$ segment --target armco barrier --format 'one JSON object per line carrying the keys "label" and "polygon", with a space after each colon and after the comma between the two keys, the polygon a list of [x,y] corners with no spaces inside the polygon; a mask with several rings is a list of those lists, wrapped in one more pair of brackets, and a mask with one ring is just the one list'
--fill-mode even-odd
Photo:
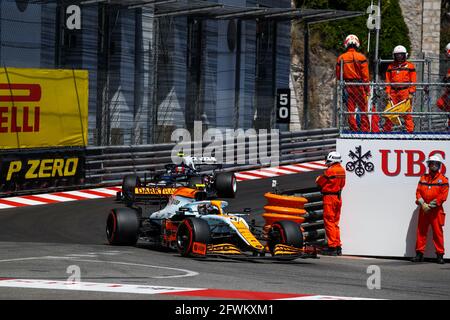
{"label": "armco barrier", "polygon": [[[15,190],[6,192],[0,191],[0,197],[22,194],[26,194],[101,186],[107,186],[120,184],[124,175],[129,174],[136,174],[141,177],[154,171],[163,170],[165,164],[172,162],[171,155],[173,148],[177,145],[174,143],[164,143],[166,144],[122,146],[109,146],[101,147],[93,146],[85,148],[85,163],[83,180],[79,184],[67,185],[48,184],[43,188],[35,187],[40,184],[31,184],[33,188],[22,190]],[[273,137],[279,144],[279,164],[285,164],[323,160],[327,153],[335,149],[339,131],[336,127],[327,129],[318,129],[296,132],[283,132],[274,137],[268,133],[265,138],[270,142]],[[258,148],[249,144],[248,138],[244,142],[235,140],[231,146],[235,151],[234,163],[238,163],[237,150],[245,150],[246,159],[251,158],[258,159],[257,163],[231,164],[223,164],[223,171],[241,171],[270,166],[270,163],[261,163],[258,158],[259,154]],[[191,144],[193,154],[204,151],[208,146],[210,142],[203,142],[198,147],[196,143]],[[26,149],[19,150],[22,155],[27,153]],[[269,145],[268,154],[270,155],[271,150]],[[34,153],[31,148],[28,153]],[[230,148],[228,141],[226,148]],[[257,136],[260,138],[265,136]]]}
{"label": "armco barrier", "polygon": [[[123,176],[127,174],[136,174],[142,177],[147,174],[152,170],[158,171],[163,169],[165,164],[171,163],[171,153],[176,143],[167,143],[169,144],[127,146],[87,147],[86,166],[86,181],[88,184],[101,185],[108,185],[120,183]],[[297,132],[285,132],[279,134],[279,156],[280,164],[287,164],[291,163],[312,161],[324,159],[327,153],[335,149],[338,131],[335,127],[330,129],[320,129]],[[223,170],[228,171],[233,171],[255,169],[271,165],[267,164],[256,163],[254,164],[223,164]],[[250,146],[247,140],[244,145],[234,141],[234,149],[241,148],[245,148],[247,160],[250,157],[257,159],[258,153],[258,149]],[[203,150],[210,143],[202,143]],[[199,150],[192,147],[192,154]],[[237,152],[235,152],[235,163],[237,162]],[[267,135],[267,140],[270,141],[271,136]],[[227,148],[231,148],[228,144]],[[270,148],[268,152],[270,155]]]}

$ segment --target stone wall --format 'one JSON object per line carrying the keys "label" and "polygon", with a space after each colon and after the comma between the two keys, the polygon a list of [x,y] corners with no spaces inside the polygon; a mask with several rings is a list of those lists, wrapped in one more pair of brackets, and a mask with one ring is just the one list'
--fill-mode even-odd
{"label": "stone wall", "polygon": [[410,56],[413,58],[422,58],[423,54],[428,58],[432,58],[432,68],[431,72],[433,76],[432,78],[436,78],[439,73],[440,38],[441,18],[441,0],[399,0],[400,4],[405,21],[409,29],[409,35],[412,47]]}

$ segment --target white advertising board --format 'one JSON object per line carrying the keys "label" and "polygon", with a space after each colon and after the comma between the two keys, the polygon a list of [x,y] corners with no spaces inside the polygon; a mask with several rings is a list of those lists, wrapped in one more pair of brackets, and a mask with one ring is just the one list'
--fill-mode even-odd
{"label": "white advertising board", "polygon": [[[342,155],[343,161],[342,165],[346,168],[346,185],[342,194],[343,204],[340,224],[343,253],[353,255],[404,257],[411,257],[415,255],[415,247],[418,216],[418,207],[415,203],[415,194],[419,178],[427,169],[425,161],[430,154],[439,153],[444,159],[444,172],[450,167],[450,141],[381,140],[337,139],[337,151]],[[447,220],[444,229],[445,245],[446,251],[445,258],[450,258],[450,227]],[[435,251],[432,241],[432,235],[430,226],[425,257],[435,257]],[[445,213],[450,213],[450,198],[444,204]]]}

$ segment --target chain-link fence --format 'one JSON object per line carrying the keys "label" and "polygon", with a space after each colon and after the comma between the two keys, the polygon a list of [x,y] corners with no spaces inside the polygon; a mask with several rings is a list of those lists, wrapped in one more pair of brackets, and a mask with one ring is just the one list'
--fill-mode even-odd
{"label": "chain-link fence", "polygon": [[[439,73],[439,66],[433,65],[437,62],[432,59],[413,59],[414,69],[401,69],[392,72],[416,72],[416,82],[392,82],[386,81],[386,72],[392,60],[381,60],[378,67],[381,76],[378,82],[363,83],[359,80],[351,81],[344,81],[343,76],[337,83],[337,121],[341,133],[377,133],[434,134],[450,134],[450,83],[446,73],[443,74],[444,66]],[[446,65],[446,61],[440,60],[440,66]]]}

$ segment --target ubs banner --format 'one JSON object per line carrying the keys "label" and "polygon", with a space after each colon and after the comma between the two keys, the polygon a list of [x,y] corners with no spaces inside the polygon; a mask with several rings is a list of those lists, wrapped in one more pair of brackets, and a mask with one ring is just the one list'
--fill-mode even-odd
{"label": "ubs banner", "polygon": [[84,176],[85,154],[82,148],[64,149],[35,150],[19,151],[3,151],[0,160],[0,193],[8,193],[23,190],[42,189],[56,187],[80,185],[84,183]]}
{"label": "ubs banner", "polygon": [[[415,255],[415,247],[418,216],[418,207],[415,203],[415,196],[419,178],[427,169],[426,160],[430,155],[437,154],[441,155],[444,160],[443,172],[447,177],[450,166],[450,141],[377,140],[337,139],[337,150],[343,157],[343,165],[346,169],[347,181],[342,194],[343,203],[341,219],[341,235],[343,243],[343,253],[359,255],[380,256],[411,257]],[[446,258],[450,258],[450,224],[448,218],[450,211],[450,198],[444,204],[444,209],[447,214],[447,220],[444,228],[446,251]],[[430,228],[428,238],[426,256],[435,257]]]}
{"label": "ubs banner", "polygon": [[86,146],[87,141],[88,89],[88,72],[84,70],[57,70],[35,69],[0,68],[0,149],[38,148],[49,147]]}

